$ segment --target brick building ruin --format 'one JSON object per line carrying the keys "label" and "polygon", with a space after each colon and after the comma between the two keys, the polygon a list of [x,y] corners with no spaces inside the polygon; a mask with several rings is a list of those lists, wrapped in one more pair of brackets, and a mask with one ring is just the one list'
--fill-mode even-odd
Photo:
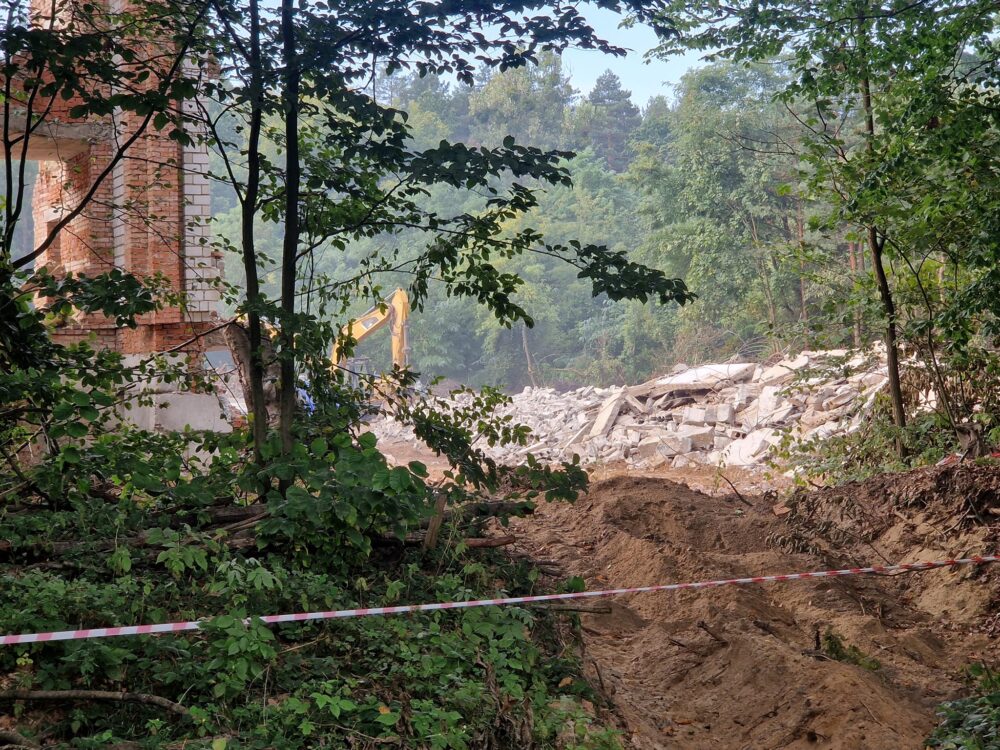
{"label": "brick building ruin", "polygon": [[[167,128],[159,131],[150,126],[125,152],[81,214],[63,228],[51,246],[36,261],[35,268],[46,267],[57,277],[67,273],[95,275],[117,268],[142,278],[161,273],[173,291],[186,293],[186,308],[171,307],[141,317],[137,329],[117,328],[114,321],[94,314],[80,314],[55,328],[52,336],[65,344],[95,335],[99,346],[133,355],[162,351],[182,345],[218,322],[219,292],[213,283],[221,274],[221,256],[209,246],[210,188],[208,177],[208,151],[200,133],[188,131],[195,143],[185,145],[169,137]],[[30,136],[28,158],[38,161],[39,170],[32,203],[36,248],[40,245],[60,220],[80,202],[112,160],[121,143],[135,132],[142,117],[124,112],[101,118],[75,119],[68,113],[80,102],[56,97],[42,125]],[[32,1],[35,23],[48,23],[49,2]],[[130,0],[105,0],[111,13],[123,11]],[[187,72],[196,70],[194,65],[187,61]],[[193,109],[193,101],[181,105]],[[196,340],[190,347],[202,348]]]}
{"label": "brick building ruin", "polygon": [[[215,282],[221,275],[221,255],[210,246],[208,221],[211,217],[208,150],[198,126],[184,124],[193,142],[185,144],[169,136],[170,129],[142,128],[143,116],[119,110],[107,116],[72,117],[71,112],[80,102],[78,98],[63,99],[60,93],[31,110],[25,100],[13,103],[7,126],[12,138],[24,133],[27,122],[37,123],[28,137],[27,159],[39,163],[31,207],[34,226],[34,247],[39,249],[64,218],[76,210],[96,184],[96,191],[80,213],[55,234],[54,241],[35,260],[35,269],[46,267],[57,279],[69,273],[93,276],[118,269],[142,279],[156,275],[164,278],[172,292],[183,293],[185,303],[140,316],[137,328],[119,328],[113,319],[80,311],[53,327],[52,337],[63,344],[96,338],[96,346],[117,351],[136,362],[155,352],[174,351],[171,357],[199,370],[206,363],[205,352],[225,348],[221,338],[203,336],[218,327],[220,294]],[[154,380],[146,385],[152,397],[128,404],[121,416],[144,429],[204,429],[227,432],[231,428],[223,413],[233,416],[221,393],[194,393]],[[32,23],[75,31],[77,0],[31,0]],[[163,59],[180,60],[170,44],[154,44],[147,39],[136,44],[153,62],[145,67],[154,73],[135,86],[156,86]],[[143,8],[141,0],[98,0],[98,8],[114,14]],[[182,72],[193,79],[198,72],[195,60],[183,60]],[[176,104],[192,115],[197,103],[186,101]],[[124,150],[122,145],[139,132],[137,139]]]}

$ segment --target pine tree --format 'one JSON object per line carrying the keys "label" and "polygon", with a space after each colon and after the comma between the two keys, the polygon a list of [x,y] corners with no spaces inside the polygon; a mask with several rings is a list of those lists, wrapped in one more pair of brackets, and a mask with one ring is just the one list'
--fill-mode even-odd
{"label": "pine tree", "polygon": [[586,101],[577,111],[578,125],[577,134],[605,160],[609,168],[618,172],[624,171],[629,161],[629,139],[641,123],[640,110],[631,102],[631,92],[623,88],[619,77],[607,69],[597,80]]}

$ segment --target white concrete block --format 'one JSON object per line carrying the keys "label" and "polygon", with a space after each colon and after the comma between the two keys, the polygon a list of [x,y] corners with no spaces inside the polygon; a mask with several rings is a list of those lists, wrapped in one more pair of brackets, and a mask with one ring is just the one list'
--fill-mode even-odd
{"label": "white concrete block", "polygon": [[690,440],[692,445],[696,449],[705,449],[712,446],[715,432],[713,426],[681,425],[678,429],[677,435],[683,438]]}

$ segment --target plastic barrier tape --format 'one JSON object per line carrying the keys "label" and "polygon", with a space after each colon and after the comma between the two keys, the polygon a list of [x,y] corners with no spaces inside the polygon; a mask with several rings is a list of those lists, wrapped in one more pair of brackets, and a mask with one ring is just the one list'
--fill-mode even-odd
{"label": "plastic barrier tape", "polygon": [[[921,562],[809,572],[736,578],[697,582],[530,596],[367,608],[271,615],[253,618],[269,624],[391,615],[417,612],[537,603],[578,599],[606,597],[623,594],[704,589],[732,585],[745,585],[858,575],[884,574],[999,562],[1000,556],[990,555],[928,562]],[[7,645],[181,632],[199,629],[206,620],[7,635],[0,636],[0,645]]]}

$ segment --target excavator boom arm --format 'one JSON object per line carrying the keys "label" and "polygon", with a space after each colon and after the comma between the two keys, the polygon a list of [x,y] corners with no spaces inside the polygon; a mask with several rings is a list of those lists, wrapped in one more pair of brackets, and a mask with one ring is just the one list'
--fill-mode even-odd
{"label": "excavator boom arm", "polygon": [[397,288],[393,293],[362,315],[342,327],[338,339],[334,344],[331,359],[341,366],[345,361],[339,339],[352,338],[358,343],[385,326],[389,324],[392,341],[392,350],[393,364],[401,368],[407,367],[409,350],[407,325],[410,310],[408,297],[404,289]]}

